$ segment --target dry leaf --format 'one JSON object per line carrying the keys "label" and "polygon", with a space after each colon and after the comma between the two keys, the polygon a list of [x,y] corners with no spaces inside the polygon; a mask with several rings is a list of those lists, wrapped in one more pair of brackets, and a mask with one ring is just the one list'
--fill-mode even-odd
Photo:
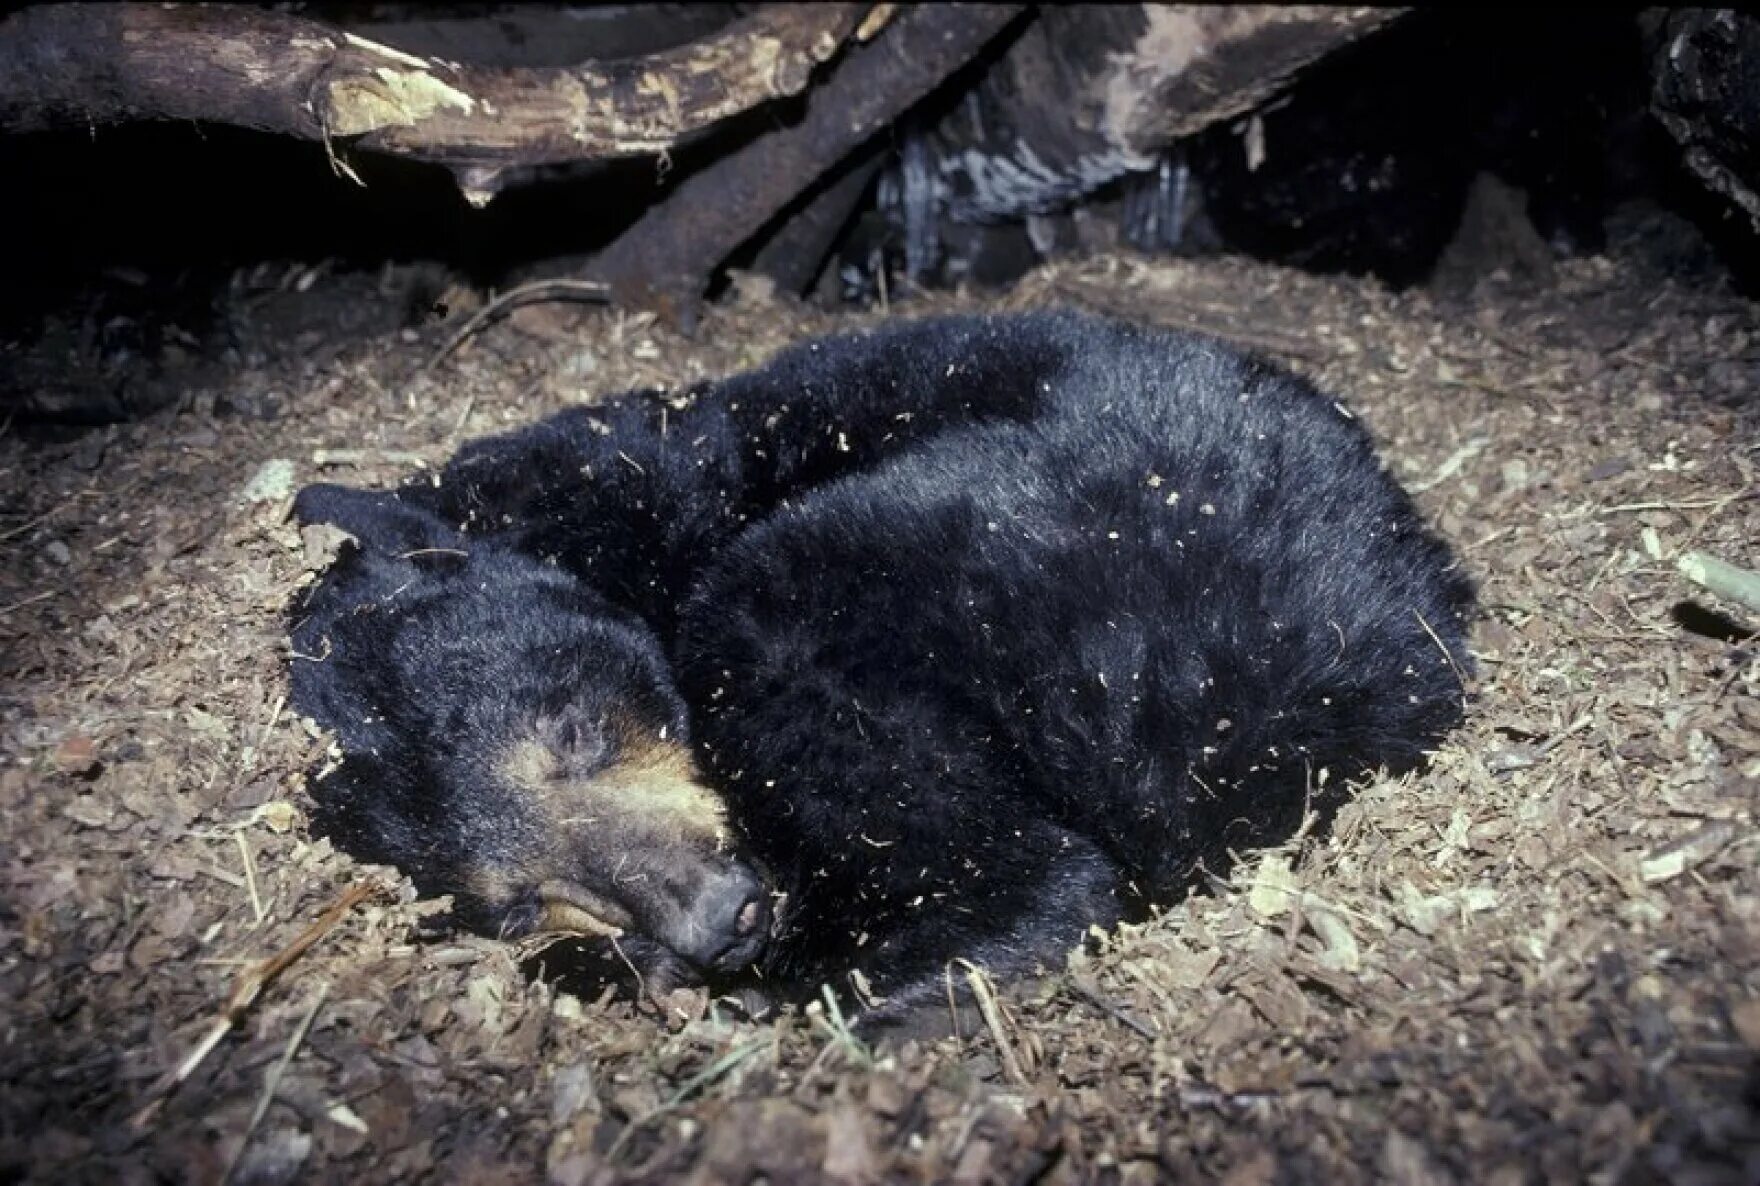
{"label": "dry leaf", "polygon": [[1287,859],[1282,853],[1267,853],[1260,862],[1248,899],[1249,905],[1263,918],[1276,918],[1289,909],[1299,890]]}

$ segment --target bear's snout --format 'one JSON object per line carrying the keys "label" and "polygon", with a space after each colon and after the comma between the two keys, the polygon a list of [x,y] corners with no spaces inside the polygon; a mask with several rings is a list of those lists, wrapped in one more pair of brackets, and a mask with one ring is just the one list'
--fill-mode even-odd
{"label": "bear's snout", "polygon": [[678,954],[702,969],[729,974],[745,969],[756,961],[767,941],[771,918],[768,890],[755,874],[742,865],[737,865],[708,880],[689,906],[683,933],[689,937],[676,948]]}

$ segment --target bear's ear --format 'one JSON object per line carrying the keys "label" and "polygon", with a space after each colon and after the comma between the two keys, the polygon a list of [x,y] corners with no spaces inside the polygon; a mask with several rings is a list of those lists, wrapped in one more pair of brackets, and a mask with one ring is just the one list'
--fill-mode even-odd
{"label": "bear's ear", "polygon": [[396,492],[365,491],[332,484],[314,484],[301,490],[294,501],[293,514],[303,526],[319,522],[332,525],[354,536],[364,551],[400,557],[426,551],[462,552],[462,537],[431,512],[401,502]]}

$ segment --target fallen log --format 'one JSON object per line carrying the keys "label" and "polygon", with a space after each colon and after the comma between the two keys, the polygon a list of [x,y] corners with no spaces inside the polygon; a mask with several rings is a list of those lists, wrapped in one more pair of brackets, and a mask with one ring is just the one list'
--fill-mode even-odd
{"label": "fallen log", "polygon": [[769,4],[709,36],[647,56],[559,68],[480,67],[418,56],[309,19],[250,6],[102,3],[37,6],[0,18],[0,130],[18,132],[154,118],[226,123],[430,161],[449,167],[472,202],[484,204],[504,185],[508,172],[530,166],[613,159],[663,152],[728,118],[807,88],[813,69],[833,56],[870,6],[866,4]]}

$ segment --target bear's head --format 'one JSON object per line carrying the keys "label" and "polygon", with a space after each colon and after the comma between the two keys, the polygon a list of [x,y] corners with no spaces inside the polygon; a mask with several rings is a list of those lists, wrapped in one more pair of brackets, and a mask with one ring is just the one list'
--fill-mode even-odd
{"label": "bear's head", "polygon": [[548,843],[524,846],[519,864],[481,867],[479,891],[486,900],[516,900],[508,919],[517,929],[617,936],[631,934],[656,942],[705,974],[723,974],[746,969],[759,956],[769,932],[770,908],[765,884],[732,848],[722,799],[698,779],[680,722],[670,726],[642,716],[634,703],[594,704],[595,696],[546,709],[495,755],[492,779],[542,823]]}
{"label": "bear's head", "polygon": [[[503,934],[562,932],[641,939],[658,944],[705,977],[739,971],[755,962],[768,936],[771,915],[766,885],[734,847],[722,798],[698,778],[689,744],[687,715],[654,639],[638,625],[600,616],[550,613],[551,599],[528,588],[519,602],[504,604],[503,628],[482,633],[466,649],[482,659],[468,668],[434,655],[416,668],[470,692],[440,697],[449,709],[419,732],[437,740],[429,769],[443,782],[460,868],[458,897],[475,924]],[[493,640],[494,657],[481,656],[481,643]],[[483,605],[449,598],[451,608]]]}
{"label": "bear's head", "polygon": [[767,887],[731,843],[722,797],[698,780],[690,751],[687,714],[658,639],[646,625],[554,566],[484,539],[468,537],[396,495],[314,485],[294,507],[302,521],[337,524],[356,539],[295,610],[293,701],[339,735],[345,761],[312,783],[317,829],[356,857],[397,865],[427,894],[452,894],[459,922],[495,935],[565,932],[627,938],[651,961],[708,978],[745,969],[759,958],[769,934],[771,915]]}

